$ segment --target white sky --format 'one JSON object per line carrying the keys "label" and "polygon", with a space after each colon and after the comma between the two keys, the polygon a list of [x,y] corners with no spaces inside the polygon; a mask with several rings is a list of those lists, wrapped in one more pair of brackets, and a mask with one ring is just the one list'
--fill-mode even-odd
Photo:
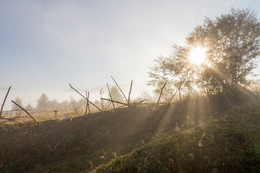
{"label": "white sky", "polygon": [[126,1],[114,0],[107,1],[103,0],[82,1],[58,0],[16,0],[8,1],[0,0],[0,104],[7,89],[11,85],[15,88],[10,94],[6,109],[10,108],[10,100],[19,96],[25,105],[29,103],[35,105],[37,100],[44,91],[50,99],[62,101],[72,97],[79,98],[75,92],[69,90],[69,83],[78,88],[86,90],[93,87],[93,96],[99,94],[98,90],[105,86],[106,82],[113,85],[110,75],[114,76],[119,83],[127,88],[130,81],[134,79],[135,95],[139,94],[148,80],[149,67],[154,65],[153,60],[159,56],[168,56],[171,52],[171,47],[175,44],[182,44],[186,36],[197,25],[202,24],[205,17],[213,18],[230,11],[231,7],[240,8],[250,8],[260,14],[260,1],[254,0],[158,0],[131,0]]}

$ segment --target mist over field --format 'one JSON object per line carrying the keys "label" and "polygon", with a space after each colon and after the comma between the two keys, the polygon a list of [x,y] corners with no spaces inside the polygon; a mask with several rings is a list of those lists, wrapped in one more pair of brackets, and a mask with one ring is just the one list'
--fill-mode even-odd
{"label": "mist over field", "polygon": [[172,0],[158,1],[152,0],[134,1],[106,0],[96,1],[45,0],[25,1],[0,1],[0,172],[85,172],[96,173],[101,172],[122,173],[126,172],[135,173],[150,172],[154,173],[195,172],[260,172],[260,51],[260,2],[256,0],[226,0],[212,1]]}

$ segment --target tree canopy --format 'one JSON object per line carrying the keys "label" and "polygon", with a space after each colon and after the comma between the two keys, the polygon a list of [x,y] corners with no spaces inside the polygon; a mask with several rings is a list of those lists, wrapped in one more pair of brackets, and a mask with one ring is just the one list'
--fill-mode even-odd
{"label": "tree canopy", "polygon": [[[167,79],[168,82],[167,92],[172,93],[179,89],[180,92],[193,92],[198,89],[205,90],[210,93],[215,92],[224,91],[231,88],[235,88],[245,86],[250,83],[249,75],[252,74],[252,70],[256,67],[256,62],[260,53],[260,25],[255,12],[248,9],[243,10],[231,8],[230,13],[221,15],[213,19],[206,18],[203,24],[195,27],[191,33],[186,37],[186,41],[184,46],[174,45],[172,54],[167,57],[160,57],[156,59],[156,63],[149,73],[150,80],[147,84],[157,87],[155,91],[159,92],[159,89]],[[194,64],[190,61],[189,56],[193,47],[199,47],[205,48],[206,60],[200,64]]]}

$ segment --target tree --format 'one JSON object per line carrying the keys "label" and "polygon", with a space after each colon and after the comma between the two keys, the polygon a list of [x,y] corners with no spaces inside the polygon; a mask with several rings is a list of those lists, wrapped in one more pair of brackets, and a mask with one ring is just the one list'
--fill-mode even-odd
{"label": "tree", "polygon": [[37,101],[38,102],[37,105],[37,109],[40,110],[44,110],[48,109],[49,104],[48,103],[48,98],[44,92]]}
{"label": "tree", "polygon": [[196,75],[195,76],[196,70],[196,68],[192,67],[192,64],[190,64],[188,58],[189,50],[188,48],[175,45],[173,48],[173,53],[168,57],[160,57],[154,61],[156,62],[155,66],[150,68],[149,77],[153,79],[149,81],[148,80],[148,85],[151,85],[156,87],[154,91],[156,94],[160,93],[162,87],[165,83],[167,80],[167,84],[164,89],[162,97],[166,100],[171,100],[174,93],[178,90],[180,96],[182,92],[183,93],[190,93],[192,90],[192,84],[194,84]]}
{"label": "tree", "polygon": [[122,95],[119,91],[117,87],[113,86],[112,88],[111,86],[111,92],[110,90],[113,101],[114,100],[123,102],[124,100],[123,96]]}
{"label": "tree", "polygon": [[[161,82],[167,80],[174,85],[175,90],[181,85],[183,86],[179,89],[185,90],[190,92],[194,90],[193,86],[195,85],[201,88],[206,88],[208,92],[224,91],[236,88],[250,84],[248,77],[252,72],[255,67],[256,61],[260,53],[260,47],[259,43],[260,35],[260,24],[254,12],[248,9],[244,10],[236,9],[232,8],[230,13],[221,15],[214,20],[206,18],[203,24],[196,27],[194,29],[187,37],[185,46],[175,46],[172,55],[168,57],[162,57],[158,58],[156,66],[152,67],[151,71],[149,75],[152,79],[147,83],[158,87]],[[191,48],[198,46],[205,47],[207,50],[207,63],[198,66],[193,65],[189,62],[188,57]]]}
{"label": "tree", "polygon": [[260,33],[260,24],[256,17],[256,14],[248,9],[247,10],[231,9],[230,14],[222,15],[214,20],[206,19],[203,26],[196,27],[194,31],[188,36],[187,40],[188,44],[193,45],[199,40],[204,46],[208,48],[208,59],[212,64],[214,68],[207,68],[203,75],[204,81],[208,81],[210,86],[218,84],[222,89],[229,88],[229,87],[234,88],[240,86],[244,86],[250,83],[250,80],[247,78],[255,67],[255,62],[257,58],[260,54],[260,47],[259,43]]}
{"label": "tree", "polygon": [[24,108],[28,111],[29,111],[34,109],[30,103]]}

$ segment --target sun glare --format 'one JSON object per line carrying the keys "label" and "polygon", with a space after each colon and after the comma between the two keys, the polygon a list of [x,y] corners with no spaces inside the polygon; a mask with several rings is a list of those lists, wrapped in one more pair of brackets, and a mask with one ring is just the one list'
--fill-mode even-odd
{"label": "sun glare", "polygon": [[206,61],[206,50],[207,52],[206,48],[204,48],[199,46],[197,47],[192,48],[188,57],[191,63],[198,65],[200,65],[204,62]]}

